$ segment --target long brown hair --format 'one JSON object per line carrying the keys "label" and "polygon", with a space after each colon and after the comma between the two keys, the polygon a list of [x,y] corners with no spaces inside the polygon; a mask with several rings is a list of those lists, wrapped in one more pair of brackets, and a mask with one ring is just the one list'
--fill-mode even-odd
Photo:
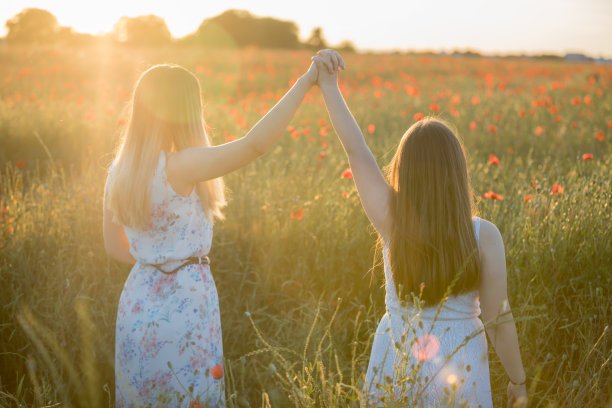
{"label": "long brown hair", "polygon": [[389,245],[391,268],[394,280],[398,286],[403,285],[403,294],[411,293],[418,294],[423,283],[422,298],[428,306],[441,301],[449,287],[454,295],[476,289],[480,276],[480,265],[476,239],[472,223],[472,202],[466,160],[461,144],[454,132],[443,121],[433,118],[425,118],[411,126],[404,135],[388,168],[390,184],[394,191],[391,207],[393,222]]}
{"label": "long brown hair", "polygon": [[[177,65],[171,64],[160,64],[150,68],[142,74],[138,80],[132,97],[130,117],[115,162],[115,167],[109,190],[110,207],[117,222],[133,228],[144,229],[150,221],[150,205],[151,181],[162,150],[171,151],[179,151],[189,147],[210,146],[210,141],[205,131],[203,118],[200,85],[198,79],[189,71]],[[211,219],[213,215],[222,218],[221,208],[225,205],[223,180],[220,178],[197,183],[195,187],[200,199],[204,210]]]}

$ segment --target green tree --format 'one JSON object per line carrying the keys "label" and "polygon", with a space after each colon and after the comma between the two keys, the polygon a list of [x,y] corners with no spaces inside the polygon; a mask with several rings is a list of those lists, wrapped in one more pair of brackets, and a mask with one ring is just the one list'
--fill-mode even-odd
{"label": "green tree", "polygon": [[6,26],[8,33],[6,38],[8,43],[17,44],[46,44],[55,42],[60,28],[57,18],[51,13],[45,10],[36,8],[27,8],[6,22]]}
{"label": "green tree", "polygon": [[320,27],[315,27],[312,31],[310,37],[306,40],[305,45],[309,48],[315,50],[319,50],[328,48],[328,44],[324,38],[322,28]]}
{"label": "green tree", "polygon": [[254,45],[264,48],[299,48],[298,27],[294,22],[280,20],[269,17],[257,17],[244,10],[228,10],[221,14],[203,21],[194,35],[189,37],[185,42],[195,42],[211,46],[226,47],[242,47],[250,45]]}
{"label": "green tree", "polygon": [[170,32],[164,20],[158,16],[152,15],[145,15],[134,17],[121,17],[114,27],[114,35],[116,40],[127,45],[143,46],[154,45],[165,45],[170,43],[172,39]]}

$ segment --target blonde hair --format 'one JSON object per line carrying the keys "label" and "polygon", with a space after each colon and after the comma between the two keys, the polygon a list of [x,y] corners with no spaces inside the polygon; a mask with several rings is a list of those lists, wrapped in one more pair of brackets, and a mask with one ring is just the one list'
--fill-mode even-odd
{"label": "blonde hair", "polygon": [[[152,179],[162,150],[171,151],[179,151],[186,148],[211,145],[204,127],[200,86],[198,79],[186,69],[174,64],[160,64],[147,69],[137,81],[130,106],[130,117],[115,159],[115,166],[109,188],[109,207],[114,214],[115,220],[121,224],[137,229],[145,229],[150,223],[150,202]],[[223,219],[221,209],[225,206],[224,185],[221,178],[196,183],[195,187],[203,208],[210,220],[214,216]]]}
{"label": "blonde hair", "polygon": [[440,302],[450,286],[452,294],[460,294],[477,288],[481,270],[475,234],[472,222],[473,211],[466,159],[460,142],[452,130],[442,121],[432,118],[425,118],[410,127],[403,137],[389,166],[389,182],[394,191],[391,207],[393,226],[390,238],[390,259],[392,272],[395,283],[403,285],[404,293],[418,293],[423,283],[422,299],[429,305]]}

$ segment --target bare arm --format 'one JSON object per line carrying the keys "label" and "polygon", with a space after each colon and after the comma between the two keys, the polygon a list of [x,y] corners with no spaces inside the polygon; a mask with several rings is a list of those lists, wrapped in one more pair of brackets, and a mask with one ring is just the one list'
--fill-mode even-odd
{"label": "bare arm", "polygon": [[368,217],[377,231],[387,241],[391,231],[390,205],[392,194],[392,190],[383,175],[375,159],[367,145],[360,129],[349,109],[337,85],[337,69],[331,74],[319,65],[319,83],[332,124],[347,154],[352,172],[363,207]]}
{"label": "bare arm", "polygon": [[307,92],[316,81],[317,73],[316,67],[313,62],[308,71],[303,75],[274,107],[242,138],[235,141],[212,147],[202,147],[188,148],[176,153],[168,163],[168,174],[171,179],[179,180],[182,185],[192,185],[197,182],[217,178],[243,167],[268,151],[283,133],[300,105]]}
{"label": "bare arm", "polygon": [[129,243],[125,234],[123,227],[113,221],[113,214],[107,205],[107,193],[105,187],[103,210],[103,232],[105,249],[109,256],[115,260],[131,264],[137,263],[136,261],[129,251]]}
{"label": "bare arm", "polygon": [[519,384],[525,382],[525,372],[522,364],[517,333],[507,294],[507,279],[505,253],[502,237],[496,226],[484,219],[481,224],[480,237],[482,269],[481,283],[479,288],[481,312],[481,316],[485,326],[487,334],[507,373],[512,383]]}

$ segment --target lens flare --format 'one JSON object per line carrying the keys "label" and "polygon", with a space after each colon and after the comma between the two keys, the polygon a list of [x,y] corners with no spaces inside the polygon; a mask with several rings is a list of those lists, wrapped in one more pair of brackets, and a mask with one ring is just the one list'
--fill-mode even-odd
{"label": "lens flare", "polygon": [[421,361],[427,361],[431,359],[438,353],[440,345],[439,341],[435,335],[427,334],[417,339],[412,346],[411,350],[414,357]]}

